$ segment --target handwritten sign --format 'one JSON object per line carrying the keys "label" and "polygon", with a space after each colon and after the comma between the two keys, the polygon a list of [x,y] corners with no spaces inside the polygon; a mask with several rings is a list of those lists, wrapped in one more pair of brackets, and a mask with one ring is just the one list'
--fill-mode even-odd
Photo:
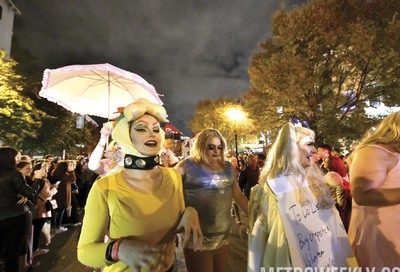
{"label": "handwritten sign", "polygon": [[268,184],[274,194],[276,195],[279,212],[284,226],[286,235],[288,242],[293,267],[299,267],[303,268],[310,267],[317,267],[326,269],[336,267],[356,267],[357,263],[353,255],[345,230],[338,214],[334,207],[330,209],[321,209],[314,196],[306,183],[304,189],[309,202],[305,204],[299,204],[296,200],[296,196],[297,188],[292,178],[288,177],[281,177],[269,181]]}

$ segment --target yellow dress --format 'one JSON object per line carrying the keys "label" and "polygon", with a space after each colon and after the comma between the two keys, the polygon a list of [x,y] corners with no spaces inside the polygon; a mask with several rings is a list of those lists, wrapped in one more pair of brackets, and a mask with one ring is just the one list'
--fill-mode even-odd
{"label": "yellow dress", "polygon": [[[149,245],[161,245],[168,251],[165,270],[172,266],[175,255],[175,230],[184,211],[184,203],[181,176],[177,173],[171,175],[171,169],[160,167],[163,177],[160,187],[152,194],[143,194],[132,189],[123,179],[120,170],[96,181],[93,186],[88,197],[85,212],[78,248],[78,258],[81,263],[91,267],[104,267],[103,271],[132,271],[128,266],[121,261],[114,263],[107,261],[105,257],[106,249],[108,244],[104,242],[104,235],[108,235],[111,241],[121,238],[128,238],[135,239]],[[109,192],[114,186],[113,194],[110,201]]]}

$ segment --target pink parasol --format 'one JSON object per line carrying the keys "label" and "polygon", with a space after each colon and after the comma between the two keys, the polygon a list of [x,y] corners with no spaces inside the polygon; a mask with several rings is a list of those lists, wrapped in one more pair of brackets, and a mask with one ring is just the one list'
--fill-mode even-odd
{"label": "pink parasol", "polygon": [[155,103],[162,105],[163,103],[159,97],[154,87],[137,74],[124,70],[107,63],[103,64],[74,65],[62,67],[57,69],[45,69],[42,84],[42,88],[39,95],[62,106],[68,110],[75,113],[93,115],[110,119],[120,114],[117,113],[110,113],[110,109],[114,110],[119,107],[123,107],[131,103],[140,98],[143,98]]}

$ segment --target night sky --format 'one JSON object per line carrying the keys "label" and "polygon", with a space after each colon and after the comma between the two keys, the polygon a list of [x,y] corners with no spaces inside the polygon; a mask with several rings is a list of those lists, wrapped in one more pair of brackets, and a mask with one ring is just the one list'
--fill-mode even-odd
{"label": "night sky", "polygon": [[[248,69],[252,54],[257,50],[258,44],[271,35],[271,16],[279,7],[279,0],[253,0],[249,1],[237,0],[202,1],[194,0],[185,1],[169,0],[136,1],[128,0],[78,0],[38,0],[34,1],[20,0],[12,0],[23,15],[14,17],[14,34],[18,39],[21,47],[28,49],[38,58],[36,65],[38,70],[53,69],[68,65],[79,64],[109,63],[140,75],[156,88],[168,112],[170,122],[187,135],[191,136],[187,123],[194,113],[196,104],[200,100],[227,96],[239,98],[241,93],[246,92],[249,87]],[[292,0],[286,2],[287,7],[302,1]]]}

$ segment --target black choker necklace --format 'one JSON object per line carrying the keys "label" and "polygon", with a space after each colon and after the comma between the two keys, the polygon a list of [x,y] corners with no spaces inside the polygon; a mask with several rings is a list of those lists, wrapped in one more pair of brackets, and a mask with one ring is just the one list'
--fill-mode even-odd
{"label": "black choker necklace", "polygon": [[159,165],[159,155],[148,157],[143,158],[128,154],[126,154],[124,160],[124,168],[129,169],[147,170],[152,169],[156,166]]}

